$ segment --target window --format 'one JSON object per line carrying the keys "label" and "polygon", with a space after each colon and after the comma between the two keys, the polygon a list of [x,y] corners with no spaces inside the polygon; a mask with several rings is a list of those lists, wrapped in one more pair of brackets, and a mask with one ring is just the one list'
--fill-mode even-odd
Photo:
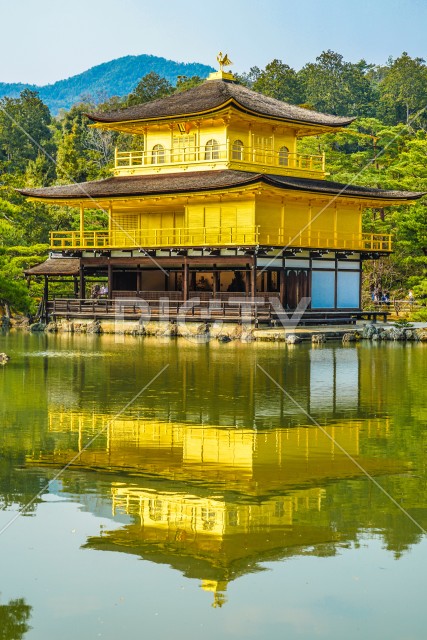
{"label": "window", "polygon": [[312,270],[312,291],[311,308],[335,308],[335,271],[318,271]]}
{"label": "window", "polygon": [[195,135],[183,135],[179,136],[173,136],[173,155],[172,162],[192,161],[196,160],[195,152],[196,150],[196,139]]}
{"label": "window", "polygon": [[360,273],[357,271],[352,272],[348,271],[344,272],[342,271],[338,271],[337,280],[337,308],[359,308],[360,304]]}
{"label": "window", "polygon": [[213,139],[211,139],[206,143],[205,148],[205,160],[212,160],[219,159],[219,145],[217,141]]}
{"label": "window", "polygon": [[285,146],[284,146],[280,148],[279,153],[279,165],[282,166],[288,166],[289,160],[289,149]]}
{"label": "window", "polygon": [[244,146],[242,141],[240,140],[236,140],[233,142],[232,149],[232,159],[235,160],[243,160],[243,148]]}
{"label": "window", "polygon": [[151,163],[154,164],[161,164],[165,162],[165,150],[163,146],[164,145],[158,144],[153,147],[152,152],[152,156]]}

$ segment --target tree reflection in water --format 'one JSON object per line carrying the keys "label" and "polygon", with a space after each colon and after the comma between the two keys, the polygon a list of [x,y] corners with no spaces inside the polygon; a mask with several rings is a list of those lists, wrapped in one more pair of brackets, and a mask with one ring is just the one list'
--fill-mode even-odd
{"label": "tree reflection in water", "polygon": [[32,607],[26,603],[23,598],[17,598],[19,599],[10,600],[8,604],[0,604],[0,640],[21,640],[26,632],[30,630],[30,625],[28,624],[31,614]]}

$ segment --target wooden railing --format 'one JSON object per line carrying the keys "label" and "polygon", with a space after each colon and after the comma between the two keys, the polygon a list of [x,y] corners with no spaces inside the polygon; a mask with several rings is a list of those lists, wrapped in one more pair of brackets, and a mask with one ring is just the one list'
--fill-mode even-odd
{"label": "wooden railing", "polygon": [[50,233],[50,245],[52,249],[93,249],[150,248],[212,247],[259,246],[315,248],[323,249],[382,252],[390,252],[392,248],[391,235],[363,233],[331,233],[327,231],[315,231],[308,228],[303,232],[292,234],[283,229],[266,230],[257,225],[250,227],[203,227],[187,229],[183,228],[169,228],[148,230],[142,229],[107,231],[90,230],[80,231],[55,231]]}
{"label": "wooden railing", "polygon": [[182,247],[205,246],[256,246],[259,241],[259,225],[249,227],[197,227],[189,229],[181,228],[166,228],[149,230],[141,229],[110,231],[69,231],[51,232],[50,236],[51,248],[71,248],[141,248]]}
{"label": "wooden railing", "polygon": [[169,167],[174,165],[211,164],[217,162],[234,162],[253,165],[259,165],[284,169],[294,169],[300,171],[311,171],[325,173],[325,155],[311,155],[256,148],[233,148],[232,144],[219,144],[211,147],[204,146],[190,146],[184,149],[174,149],[167,148],[142,151],[121,151],[115,150],[115,169],[117,173],[126,173],[131,169],[146,167],[153,168]]}
{"label": "wooden railing", "polygon": [[303,325],[316,324],[353,324],[358,319],[370,319],[376,322],[378,316],[386,321],[389,311],[331,310],[306,310],[302,317],[292,318],[292,312],[283,310],[280,305],[271,301],[272,297],[276,298],[277,294],[258,293],[253,299],[241,292],[238,298],[203,300],[194,292],[196,299],[185,301],[168,299],[168,292],[163,292],[163,298],[156,300],[147,300],[135,298],[130,291],[128,298],[104,299],[55,299],[47,302],[47,313],[50,318],[113,319],[120,322],[126,319],[136,321],[163,320],[209,322],[217,320],[241,323],[249,322],[273,324],[278,322],[276,326],[293,327],[297,324]]}

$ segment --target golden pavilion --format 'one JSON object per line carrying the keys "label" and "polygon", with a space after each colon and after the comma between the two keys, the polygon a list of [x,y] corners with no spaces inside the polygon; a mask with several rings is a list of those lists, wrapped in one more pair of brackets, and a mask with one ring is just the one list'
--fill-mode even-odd
{"label": "golden pavilion", "polygon": [[[366,208],[405,204],[421,197],[423,193],[385,190],[328,181],[324,155],[302,155],[296,145],[301,138],[340,131],[355,119],[323,114],[261,95],[237,83],[232,74],[223,70],[219,70],[199,86],[157,100],[108,113],[93,113],[88,116],[95,127],[138,136],[139,150],[116,151],[112,177],[97,181],[20,191],[23,195],[41,202],[80,208],[80,228],[75,231],[53,231],[50,235],[51,255],[47,261],[26,273],[45,276],[45,298],[48,298],[48,279],[74,279],[74,295],[80,302],[88,299],[88,281],[100,278],[108,285],[108,299],[142,298],[154,305],[161,297],[177,301],[177,307],[192,298],[227,302],[234,297],[245,300],[277,298],[285,309],[295,309],[302,298],[312,299],[307,313],[318,311],[347,314],[361,310],[361,262],[391,253],[391,236],[363,232],[361,215]],[[92,231],[85,223],[85,210],[100,208],[108,213],[108,228]]]}

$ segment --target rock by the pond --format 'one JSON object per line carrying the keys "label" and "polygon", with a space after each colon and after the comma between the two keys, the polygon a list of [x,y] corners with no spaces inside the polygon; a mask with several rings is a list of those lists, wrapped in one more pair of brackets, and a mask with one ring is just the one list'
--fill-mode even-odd
{"label": "rock by the pond", "polygon": [[355,342],[357,339],[356,335],[353,333],[345,333],[342,338],[342,342],[344,343]]}
{"label": "rock by the pond", "polygon": [[157,336],[162,337],[176,337],[178,334],[178,327],[176,323],[169,322],[166,326],[161,327],[156,333]]}
{"label": "rock by the pond", "polygon": [[387,332],[388,335],[390,340],[395,340],[393,341],[400,340],[404,340],[406,339],[405,330],[399,327],[391,327]]}
{"label": "rock by the pond", "polygon": [[1,321],[1,329],[5,331],[10,329],[11,322],[9,317],[5,316],[2,316]]}
{"label": "rock by the pond", "polygon": [[302,341],[301,337],[295,334],[291,334],[286,336],[286,343],[291,345],[294,344],[300,343]]}
{"label": "rock by the pond", "polygon": [[210,329],[210,327],[209,323],[199,324],[196,330],[196,334],[199,335],[209,333]]}
{"label": "rock by the pond", "polygon": [[5,364],[10,361],[10,356],[3,352],[4,353],[0,353],[0,364]]}
{"label": "rock by the pond", "polygon": [[31,325],[30,324],[29,330],[32,332],[44,332],[46,327],[46,325],[42,322],[38,322]]}
{"label": "rock by the pond", "polygon": [[364,326],[362,334],[362,337],[366,339],[372,339],[373,335],[377,334],[377,327],[372,324],[368,324]]}
{"label": "rock by the pond", "polygon": [[232,341],[231,337],[227,335],[219,335],[217,338],[218,341],[222,343],[227,343]]}
{"label": "rock by the pond", "polygon": [[47,324],[45,328],[45,331],[50,333],[54,333],[58,332],[58,327],[57,323],[52,321]]}
{"label": "rock by the pond", "polygon": [[94,320],[88,324],[87,327],[87,333],[94,334],[101,334],[103,333],[103,329],[100,321],[98,320]]}
{"label": "rock by the pond", "polygon": [[313,344],[318,344],[326,342],[326,338],[325,334],[313,334],[311,340]]}

